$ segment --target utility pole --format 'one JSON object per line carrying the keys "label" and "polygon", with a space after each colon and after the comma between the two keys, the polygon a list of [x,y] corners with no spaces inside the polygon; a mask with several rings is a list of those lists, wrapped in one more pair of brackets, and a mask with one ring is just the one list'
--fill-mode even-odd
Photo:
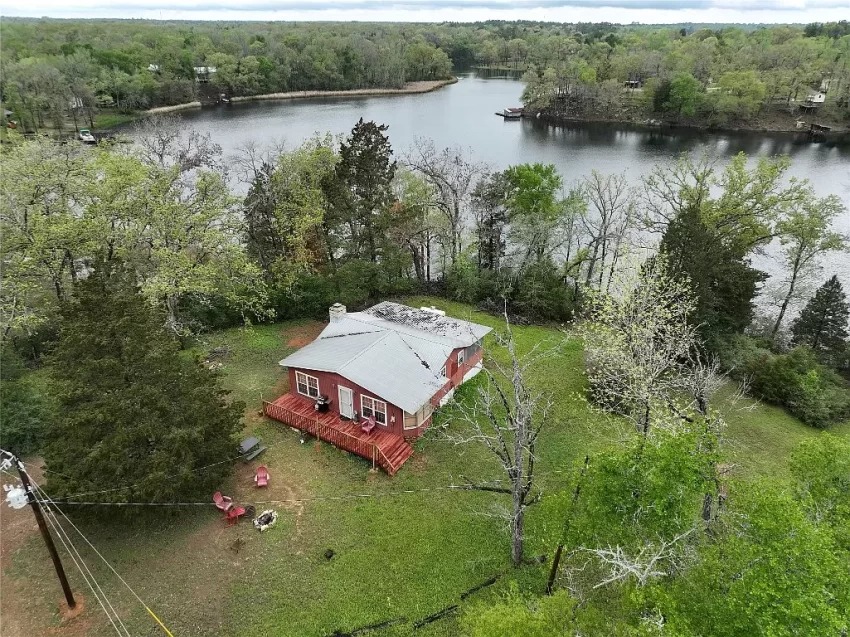
{"label": "utility pole", "polygon": [[31,483],[23,465],[19,458],[9,452],[3,451],[4,455],[14,464],[19,473],[28,502],[31,507],[53,563],[69,608],[75,608],[76,602],[70,587],[54,542],[44,519],[40,504],[36,497]]}

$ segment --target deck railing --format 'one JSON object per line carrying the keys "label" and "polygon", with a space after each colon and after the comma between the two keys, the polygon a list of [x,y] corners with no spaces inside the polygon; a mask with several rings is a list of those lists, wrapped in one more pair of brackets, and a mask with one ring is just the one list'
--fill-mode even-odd
{"label": "deck railing", "polygon": [[372,462],[373,466],[377,463],[393,474],[397,470],[388,459],[378,445],[361,439],[346,432],[320,422],[317,418],[313,418],[271,402],[263,401],[263,411],[264,415],[289,425],[345,450],[356,454]]}

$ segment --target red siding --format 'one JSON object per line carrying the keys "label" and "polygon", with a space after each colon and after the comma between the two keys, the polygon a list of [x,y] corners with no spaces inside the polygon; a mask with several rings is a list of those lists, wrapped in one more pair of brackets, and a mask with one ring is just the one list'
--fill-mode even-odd
{"label": "red siding", "polygon": [[362,411],[361,402],[362,395],[386,402],[387,406],[387,422],[386,426],[379,424],[380,429],[401,435],[406,435],[403,426],[403,410],[356,384],[335,373],[313,371],[301,368],[289,368],[290,393],[301,396],[297,390],[295,372],[300,371],[311,376],[318,378],[320,394],[327,396],[331,401],[329,410],[339,417],[339,402],[338,385],[353,389],[354,410],[359,413]]}
{"label": "red siding", "polygon": [[457,354],[461,349],[454,350],[446,366],[449,379],[446,383],[434,396],[431,401],[435,407],[439,405],[439,401],[450,391],[454,388],[462,384],[464,375],[471,369],[482,361],[483,357],[483,349],[479,349],[459,367],[457,364]]}
{"label": "red siding", "polygon": [[[339,402],[338,385],[353,389],[354,395],[354,408],[359,414],[362,410],[361,399],[362,395],[387,402],[387,425],[377,425],[382,429],[409,438],[415,438],[422,434],[431,423],[431,418],[426,419],[420,427],[413,429],[403,429],[404,413],[402,409],[356,384],[335,373],[313,371],[301,368],[289,368],[290,393],[299,396],[294,372],[299,371],[319,379],[319,393],[328,397],[331,401],[329,410],[339,417]],[[465,348],[454,349],[446,362],[447,383],[431,398],[431,404],[437,408],[440,401],[448,392],[462,383],[464,375],[483,360],[483,349],[480,348],[459,367],[457,363],[457,354]]]}

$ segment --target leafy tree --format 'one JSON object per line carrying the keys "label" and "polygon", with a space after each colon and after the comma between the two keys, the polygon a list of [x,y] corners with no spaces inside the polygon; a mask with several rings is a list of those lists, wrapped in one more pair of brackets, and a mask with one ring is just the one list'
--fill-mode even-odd
{"label": "leafy tree", "polygon": [[509,216],[506,204],[508,199],[508,184],[504,172],[487,174],[479,180],[472,195],[472,203],[475,214],[477,241],[478,269],[498,271],[506,252],[507,229]]}
{"label": "leafy tree", "polygon": [[812,349],[799,345],[786,354],[776,354],[763,350],[751,356],[746,356],[740,371],[748,377],[750,390],[754,395],[766,401],[783,406],[806,424],[822,428],[850,417],[850,395],[846,382],[832,370],[820,364]]}
{"label": "leafy tree", "polygon": [[335,183],[324,182],[330,186],[329,198],[333,207],[333,223],[347,231],[348,239],[347,252],[350,257],[357,258],[362,256],[377,263],[384,229],[382,225],[383,216],[393,199],[392,184],[397,164],[392,158],[392,149],[386,134],[387,126],[365,121],[361,118],[340,148],[340,158],[335,169]]}
{"label": "leafy tree", "polygon": [[559,237],[558,229],[566,208],[563,201],[558,198],[563,182],[554,165],[537,163],[512,166],[504,171],[506,189],[506,207],[509,213],[510,225],[509,239],[517,248],[516,264],[521,269],[527,265],[541,261],[544,257],[549,256]]}
{"label": "leafy tree", "polygon": [[765,274],[751,267],[747,259],[726,244],[716,232],[708,228],[701,218],[696,208],[690,208],[683,211],[668,225],[659,248],[667,256],[671,270],[675,275],[688,281],[696,302],[690,320],[693,325],[697,326],[708,346],[714,350],[725,336],[743,331],[752,321],[754,310],[753,300],[759,283],[766,278]]}
{"label": "leafy tree", "polygon": [[835,540],[845,553],[850,554],[850,441],[841,437],[827,433],[823,433],[817,436],[805,439],[794,452],[791,459],[791,470],[795,480],[798,498],[812,521],[829,527],[834,533]]}
{"label": "leafy tree", "polygon": [[74,299],[63,307],[61,337],[51,361],[51,370],[61,410],[50,432],[44,460],[52,471],[47,488],[55,496],[127,486],[131,488],[86,497],[108,501],[176,501],[208,494],[230,470],[225,460],[235,456],[235,439],[244,405],[238,402],[229,403],[215,376],[197,362],[181,355],[178,344],[163,326],[163,316],[140,296],[119,266],[97,263],[93,274],[78,286]]}
{"label": "leafy tree", "polygon": [[493,604],[481,604],[471,607],[463,616],[461,620],[465,635],[469,637],[568,637],[576,634],[575,617],[575,602],[566,591],[558,591],[553,596],[538,598],[522,595],[515,586]]}
{"label": "leafy tree", "polygon": [[664,105],[665,109],[670,110],[675,110],[678,114],[690,117],[694,115],[699,105],[702,93],[702,84],[694,76],[689,73],[678,73],[670,82],[669,88]]}
{"label": "leafy tree", "polygon": [[729,496],[730,505],[699,548],[696,560],[673,585],[664,611],[671,634],[710,634],[719,637],[742,637],[759,634],[769,634],[779,637],[797,635],[839,635],[847,625],[846,609],[850,606],[850,576],[828,532],[806,517],[802,506],[788,494],[762,480],[739,486]]}
{"label": "leafy tree", "polygon": [[626,416],[645,437],[650,433],[654,422],[669,423],[667,416],[682,390],[682,364],[697,346],[696,331],[689,318],[694,308],[693,296],[685,282],[671,274],[664,255],[645,263],[636,281],[624,280],[610,293],[595,292],[590,296],[587,317],[578,330],[585,344],[591,398],[603,409]]}
{"label": "leafy tree", "polygon": [[809,345],[824,361],[835,361],[847,346],[848,328],[848,316],[850,316],[850,307],[838,277],[834,275],[819,288],[792,324],[793,343]]}
{"label": "leafy tree", "polygon": [[323,184],[333,176],[337,158],[329,139],[316,139],[304,143],[300,148],[277,157],[274,165],[265,162],[257,171],[245,200],[246,240],[248,253],[258,262],[269,279],[279,285],[289,289],[298,276],[329,260],[335,247],[324,233],[325,215],[328,205]]}
{"label": "leafy tree", "polygon": [[0,349],[0,410],[3,422],[0,432],[0,447],[7,449],[18,455],[25,455],[38,451],[43,443],[49,427],[55,417],[54,409],[55,405],[51,402],[49,390],[42,385],[27,369],[18,353],[11,346],[7,345]]}
{"label": "leafy tree", "polygon": [[806,282],[812,275],[817,266],[817,259],[827,252],[847,249],[847,237],[831,230],[833,219],[846,210],[836,195],[818,199],[810,188],[806,201],[799,206],[792,207],[777,224],[780,240],[783,247],[783,255],[788,274],[787,290],[782,300],[779,313],[772,331],[772,338],[776,337],[789,304],[794,299],[799,285]]}

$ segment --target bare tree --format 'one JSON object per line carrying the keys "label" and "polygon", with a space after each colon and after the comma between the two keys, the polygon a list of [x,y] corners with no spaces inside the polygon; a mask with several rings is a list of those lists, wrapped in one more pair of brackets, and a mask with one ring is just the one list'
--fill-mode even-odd
{"label": "bare tree", "polygon": [[527,379],[529,368],[545,356],[552,355],[552,350],[534,349],[522,358],[517,352],[508,317],[505,312],[506,334],[497,340],[506,353],[509,362],[505,365],[491,357],[483,370],[486,381],[479,386],[475,401],[470,404],[457,404],[457,409],[461,420],[469,426],[466,432],[446,432],[447,438],[456,444],[480,444],[485,446],[498,460],[507,477],[507,487],[479,484],[469,481],[469,488],[511,495],[511,507],[505,513],[510,526],[512,563],[517,567],[523,563],[524,517],[527,507],[538,501],[540,494],[533,495],[536,448],[539,434],[546,422],[552,403],[551,397],[531,389]]}
{"label": "bare tree", "polygon": [[606,266],[610,269],[606,288],[609,288],[628,233],[634,227],[636,218],[636,190],[628,185],[625,174],[604,175],[594,170],[591,175],[582,179],[580,187],[583,196],[592,204],[592,208],[584,208],[580,218],[588,236],[590,253],[588,261],[585,284],[590,286],[595,280],[597,287],[602,288]]}
{"label": "bare tree", "polygon": [[448,235],[446,242],[450,258],[450,264],[454,264],[461,251],[467,210],[475,184],[487,171],[487,166],[483,163],[474,161],[467,152],[458,147],[437,150],[432,140],[417,138],[404,159],[405,164],[413,170],[421,174],[434,189],[436,196],[435,205],[446,218]]}
{"label": "bare tree", "polygon": [[205,168],[221,172],[225,171],[221,161],[222,147],[213,142],[209,133],[203,134],[191,127],[187,127],[178,116],[171,114],[157,114],[145,118],[136,124],[134,128],[138,154],[146,163],[164,168],[178,167],[182,174],[198,168]]}
{"label": "bare tree", "polygon": [[666,576],[675,568],[679,545],[693,532],[693,528],[685,532],[677,535],[669,540],[662,540],[657,543],[651,542],[646,544],[634,555],[630,555],[620,546],[600,548],[582,548],[578,550],[589,553],[598,559],[607,572],[606,576],[592,588],[599,588],[614,583],[632,579],[640,586],[644,586],[651,580]]}
{"label": "bare tree", "polygon": [[234,170],[238,181],[249,186],[266,171],[268,167],[274,168],[279,157],[286,149],[285,140],[274,140],[266,144],[260,143],[255,140],[247,140],[235,148],[236,152],[226,158]]}

